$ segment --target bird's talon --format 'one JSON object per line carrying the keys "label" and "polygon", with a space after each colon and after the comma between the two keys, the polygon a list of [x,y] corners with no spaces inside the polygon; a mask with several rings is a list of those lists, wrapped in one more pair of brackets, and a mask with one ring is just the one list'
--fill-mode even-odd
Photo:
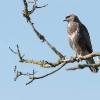
{"label": "bird's talon", "polygon": [[76,56],[71,56],[71,60],[70,58],[71,62],[72,62],[78,57]]}
{"label": "bird's talon", "polygon": [[79,56],[78,58],[78,62],[81,61],[82,61],[82,56]]}
{"label": "bird's talon", "polygon": [[71,56],[70,60],[71,60],[72,63],[73,61],[74,60],[72,56]]}

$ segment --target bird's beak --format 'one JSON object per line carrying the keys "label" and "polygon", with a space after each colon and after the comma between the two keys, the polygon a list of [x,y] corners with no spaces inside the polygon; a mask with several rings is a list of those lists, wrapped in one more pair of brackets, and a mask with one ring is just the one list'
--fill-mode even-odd
{"label": "bird's beak", "polygon": [[66,21],[66,18],[64,18],[63,21]]}

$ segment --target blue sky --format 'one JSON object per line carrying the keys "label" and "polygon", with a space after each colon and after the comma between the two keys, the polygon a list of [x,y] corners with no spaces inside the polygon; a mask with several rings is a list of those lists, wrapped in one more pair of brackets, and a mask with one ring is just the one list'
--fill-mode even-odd
{"label": "blue sky", "polygon": [[[16,45],[18,44],[20,48],[21,53],[26,55],[25,56],[24,58],[29,59],[42,60],[55,61],[59,58],[58,57],[46,44],[41,42],[33,31],[31,27],[22,16],[23,4],[22,0],[8,0],[10,1],[4,0],[0,0],[0,35],[1,33],[0,40],[1,51],[0,54],[1,59],[0,61],[1,65],[0,78],[1,79],[0,86],[0,100],[23,100],[21,99],[28,100],[48,100],[84,100],[100,100],[100,71],[96,74],[91,73],[91,72],[88,68],[82,69],[84,70],[69,71],[65,71],[66,66],[67,67],[72,67],[76,65],[77,65],[77,63],[71,64],[69,64],[64,67],[59,71],[58,72],[47,77],[42,79],[36,80],[32,83],[26,86],[25,83],[29,81],[28,77],[26,76],[20,76],[16,82],[14,80],[15,75],[13,71],[15,65],[16,65],[18,70],[24,72],[29,72],[31,73],[33,69],[39,72],[35,75],[39,76],[43,75],[53,70],[54,70],[54,68],[46,69],[36,65],[23,63],[19,63],[18,60],[19,60],[18,56],[14,54],[9,50],[9,46],[14,50],[16,51]],[[82,1],[78,0],[43,0],[38,0],[37,5],[40,6],[45,4],[49,4],[46,8],[38,9],[31,15],[31,19],[35,26],[38,31],[45,36],[46,39],[59,51],[64,55],[66,55],[69,59],[69,57],[74,55],[74,53],[71,49],[68,43],[66,30],[67,24],[66,22],[63,22],[63,18],[67,15],[72,13],[77,15],[83,24],[87,27],[90,34],[92,44],[94,52],[98,52],[100,51],[99,42],[100,32],[99,34],[100,24],[99,26],[100,20],[100,15],[99,11],[100,7],[100,1],[98,0],[91,0],[93,1],[87,0]],[[31,9],[32,5],[33,4],[30,4],[29,9]]]}

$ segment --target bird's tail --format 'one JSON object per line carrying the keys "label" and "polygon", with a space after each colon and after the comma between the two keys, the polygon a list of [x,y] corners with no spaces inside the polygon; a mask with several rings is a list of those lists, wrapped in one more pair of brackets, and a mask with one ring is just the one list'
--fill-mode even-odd
{"label": "bird's tail", "polygon": [[[90,58],[86,60],[86,63],[89,64],[95,64],[95,62],[93,58]],[[90,69],[93,73],[97,73],[99,69],[97,68],[99,67],[89,67]]]}

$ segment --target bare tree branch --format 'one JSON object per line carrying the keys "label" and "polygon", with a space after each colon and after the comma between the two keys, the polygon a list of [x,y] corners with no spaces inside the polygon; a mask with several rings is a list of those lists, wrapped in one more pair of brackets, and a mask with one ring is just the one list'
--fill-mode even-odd
{"label": "bare tree branch", "polygon": [[[16,76],[15,75],[14,81],[16,81],[19,76],[24,75],[34,75],[32,74],[20,72],[16,70],[18,68],[15,66],[14,72]],[[37,71],[35,72],[34,73],[34,74],[38,72]]]}
{"label": "bare tree branch", "polygon": [[[39,7],[37,7],[36,0],[34,0],[34,4],[32,10],[30,11],[28,11],[28,8],[26,0],[23,0],[24,4],[23,16],[27,19],[27,22],[29,22],[33,30],[36,34],[41,41],[42,39],[42,42],[46,42],[49,47],[62,59],[65,59],[65,55],[64,57],[60,52],[56,50],[56,48],[51,45],[45,38],[45,37],[38,32],[35,28],[33,24],[30,19],[29,15],[33,13],[36,8],[41,8],[46,6],[46,5]],[[26,13],[27,12],[29,13]]]}
{"label": "bare tree branch", "polygon": [[46,61],[42,60],[38,61],[25,59],[23,57],[26,55],[21,56],[20,49],[19,51],[19,46],[17,44],[17,52],[16,52],[9,47],[9,48],[13,53],[18,55],[19,59],[19,62],[31,63],[39,65],[42,67],[46,68],[55,67],[59,65],[63,62],[61,59],[59,59],[55,62],[51,62],[53,63]]}
{"label": "bare tree branch", "polygon": [[86,67],[100,67],[100,63],[96,63],[98,64],[80,64],[74,67],[70,68],[66,68],[66,70],[71,70],[82,69]]}
{"label": "bare tree branch", "polygon": [[[32,0],[27,2],[30,3],[34,3],[34,0],[32,2]],[[35,1],[39,1],[37,0],[35,0]]]}
{"label": "bare tree branch", "polygon": [[35,73],[33,69],[33,74],[20,72],[16,71],[16,65],[14,70],[16,77],[14,79],[15,82],[19,76],[24,75],[28,76],[30,78],[28,79],[32,79],[30,81],[26,83],[26,85],[30,84],[30,83],[34,81],[32,80],[39,79],[40,79],[50,75],[56,72],[62,68],[64,65],[65,67],[66,62],[64,63],[60,66],[60,67],[55,70],[53,70],[53,71],[42,76],[37,77],[35,76],[34,76],[36,72]]}
{"label": "bare tree branch", "polygon": [[[55,53],[59,56],[59,59],[55,62],[50,62],[42,60],[38,61],[34,60],[24,59],[24,56],[26,55],[22,55],[21,57],[21,53],[19,49],[19,47],[17,44],[17,52],[16,52],[12,49],[9,47],[9,48],[13,53],[18,55],[19,59],[19,62],[31,63],[39,65],[42,67],[47,68],[55,67],[59,65],[61,65],[60,67],[54,70],[53,71],[41,76],[35,76],[36,73],[33,69],[33,73],[31,74],[27,72],[28,73],[24,73],[16,70],[16,65],[14,69],[15,76],[14,81],[16,81],[19,76],[24,75],[29,77],[30,81],[25,84],[27,85],[33,82],[33,80],[38,79],[40,79],[50,75],[58,71],[64,66],[69,63],[77,62],[81,62],[80,61],[89,59],[89,58],[97,56],[100,56],[100,52],[93,52],[90,54],[80,57],[76,57],[66,58],[65,60],[65,56],[64,56],[53,46],[49,43],[43,35],[41,35],[39,31],[37,31],[32,22],[30,16],[36,9],[46,7],[48,4],[41,6],[37,6],[37,2],[36,2],[37,0],[32,1],[34,2],[30,2],[28,3],[33,3],[33,5],[31,11],[28,10],[28,5],[26,0],[23,0],[24,6],[23,15],[29,23],[31,26],[33,30],[40,40],[42,40],[42,42],[45,42],[54,52]],[[86,67],[100,67],[100,58],[98,57],[97,59],[98,63],[96,64],[78,64],[77,66],[70,68],[66,68],[66,70],[71,70],[82,69]]]}
{"label": "bare tree branch", "polygon": [[38,32],[35,28],[33,24],[34,23],[31,23],[30,19],[29,21],[30,25],[32,26],[33,30],[36,34],[41,41],[42,39],[42,42],[44,42],[57,54],[61,59],[65,59],[65,55],[64,57],[60,52],[56,50],[56,48],[51,45],[45,38],[45,37]]}
{"label": "bare tree branch", "polygon": [[31,3],[34,3],[33,7],[31,11],[29,11],[28,15],[29,13],[29,15],[33,13],[37,8],[42,8],[47,6],[49,4],[46,4],[42,6],[40,6],[38,7],[36,1],[38,0],[33,0],[35,1]]}
{"label": "bare tree branch", "polygon": [[[100,52],[93,52],[84,56],[78,57],[74,58],[76,57],[72,57],[68,59],[62,60],[65,62],[73,62],[77,61],[78,62],[84,60],[86,60],[92,57],[100,56]],[[98,59],[100,59],[99,57]]]}
{"label": "bare tree branch", "polygon": [[[42,67],[47,68],[55,67],[61,64],[62,63],[67,62],[65,63],[79,62],[83,60],[86,60],[92,57],[99,56],[100,56],[100,52],[91,52],[93,53],[80,57],[82,58],[78,57],[76,58],[70,57],[72,58],[67,58],[64,60],[59,59],[55,62],[50,62],[42,60],[38,61],[26,59],[22,58],[26,55],[21,56],[20,49],[19,51],[19,47],[17,44],[17,52],[16,52],[9,47],[9,48],[13,53],[18,55],[19,57],[19,62],[31,63],[39,65]],[[98,58],[98,63],[100,60],[100,58]]]}

